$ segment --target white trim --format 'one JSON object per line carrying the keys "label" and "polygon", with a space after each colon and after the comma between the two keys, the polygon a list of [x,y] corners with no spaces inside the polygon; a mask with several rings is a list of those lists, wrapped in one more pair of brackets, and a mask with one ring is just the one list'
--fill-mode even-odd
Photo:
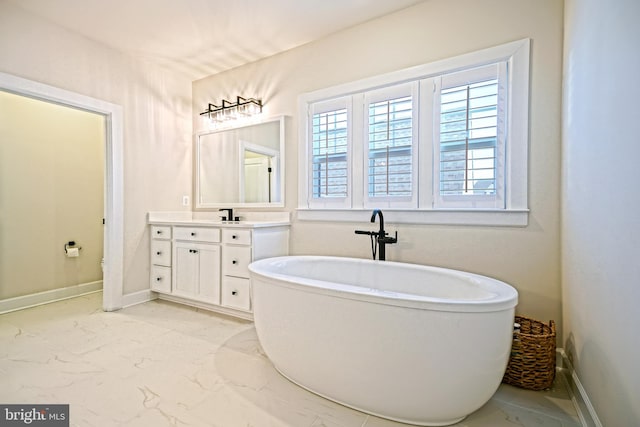
{"label": "white trim", "polygon": [[[507,125],[507,141],[505,179],[508,184],[506,191],[506,205],[508,209],[528,209],[528,162],[529,140],[529,77],[530,39],[525,39],[518,42],[517,47],[508,58],[508,90]],[[526,142],[519,144],[511,144],[513,140]]]}
{"label": "white trim", "polygon": [[104,232],[104,254],[105,262],[103,276],[103,310],[112,311],[122,308],[124,255],[123,170],[123,114],[121,106],[73,92],[0,72],[0,90],[4,90],[21,95],[97,113],[105,116],[106,135],[105,154],[105,216],[106,222]]}
{"label": "white trim", "polygon": [[147,302],[154,300],[158,298],[157,293],[156,293],[148,289],[124,295],[123,296],[123,308],[129,307],[135,305]]}
{"label": "white trim", "polygon": [[[389,224],[413,224],[436,225],[460,225],[524,227],[528,225],[528,210],[506,210],[474,209],[460,210],[450,209],[428,210],[401,210],[385,209],[385,222]],[[371,209],[347,209],[343,210],[297,209],[297,219],[301,221],[309,221],[366,222],[370,217]]]}
{"label": "white trim", "polygon": [[55,289],[27,295],[11,298],[0,301],[0,314],[6,313],[68,299],[101,291],[103,287],[103,280],[97,281]]}
{"label": "white trim", "polygon": [[560,356],[560,360],[562,360],[563,368],[561,371],[562,377],[566,384],[581,422],[582,426],[587,427],[603,427],[586,391],[581,382],[575,370],[564,349],[561,348],[556,350]]}

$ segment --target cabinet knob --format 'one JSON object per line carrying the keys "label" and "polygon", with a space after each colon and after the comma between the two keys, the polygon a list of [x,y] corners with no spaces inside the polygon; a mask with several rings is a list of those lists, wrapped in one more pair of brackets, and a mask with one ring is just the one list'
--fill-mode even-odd
{"label": "cabinet knob", "polygon": [[157,277],[156,280],[158,282],[160,282],[162,279],[162,277]]}
{"label": "cabinet knob", "polygon": [[237,260],[232,260],[232,264],[235,264],[233,265],[237,264]]}
{"label": "cabinet knob", "polygon": [[235,295],[233,296],[237,295],[237,291],[232,291],[232,295]]}
{"label": "cabinet knob", "polygon": [[237,235],[232,235],[232,239],[237,239]]}
{"label": "cabinet knob", "polygon": [[161,251],[157,251],[156,253],[157,255],[161,255],[163,253]]}
{"label": "cabinet knob", "polygon": [[157,230],[156,233],[157,235],[161,235],[162,233],[162,231],[161,230]]}
{"label": "cabinet knob", "polygon": [[194,237],[196,236],[196,233],[195,232],[191,232],[191,236]]}

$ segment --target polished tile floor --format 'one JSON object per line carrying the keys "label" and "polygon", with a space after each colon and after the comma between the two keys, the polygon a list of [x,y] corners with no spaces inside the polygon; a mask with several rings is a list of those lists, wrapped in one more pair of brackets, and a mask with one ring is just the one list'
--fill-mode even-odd
{"label": "polished tile floor", "polygon": [[[261,350],[251,323],[167,302],[154,301],[107,314],[100,309],[102,293],[84,296],[11,313],[0,315],[0,403],[70,403],[71,426],[117,426],[308,427],[401,427],[406,425],[370,416],[321,398],[293,384],[278,374]],[[565,387],[558,381],[553,389],[545,392],[533,392],[503,385],[486,405],[456,425],[468,427],[537,426],[581,426]]]}

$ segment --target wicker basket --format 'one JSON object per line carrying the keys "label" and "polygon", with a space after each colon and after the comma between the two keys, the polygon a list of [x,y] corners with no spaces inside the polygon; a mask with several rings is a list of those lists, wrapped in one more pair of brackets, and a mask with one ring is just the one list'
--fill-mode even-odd
{"label": "wicker basket", "polygon": [[555,377],[556,351],[556,332],[555,323],[552,319],[548,325],[538,321],[522,316],[515,316],[515,322],[521,326],[514,330],[512,346],[510,359],[502,382],[530,390],[542,390],[551,387]]}

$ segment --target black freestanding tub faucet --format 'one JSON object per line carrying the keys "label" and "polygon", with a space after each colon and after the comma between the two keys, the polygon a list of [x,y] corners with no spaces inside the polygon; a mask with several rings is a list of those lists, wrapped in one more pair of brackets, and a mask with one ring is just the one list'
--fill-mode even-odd
{"label": "black freestanding tub faucet", "polygon": [[378,252],[378,260],[386,260],[386,253],[385,246],[388,244],[393,244],[397,243],[397,230],[394,237],[389,237],[387,232],[384,229],[384,217],[382,211],[379,209],[374,209],[371,218],[371,223],[375,223],[376,217],[379,217],[379,223],[380,227],[378,232],[357,230],[354,232],[357,234],[365,234],[371,236],[372,244],[372,254],[374,261],[376,258],[376,252]]}

